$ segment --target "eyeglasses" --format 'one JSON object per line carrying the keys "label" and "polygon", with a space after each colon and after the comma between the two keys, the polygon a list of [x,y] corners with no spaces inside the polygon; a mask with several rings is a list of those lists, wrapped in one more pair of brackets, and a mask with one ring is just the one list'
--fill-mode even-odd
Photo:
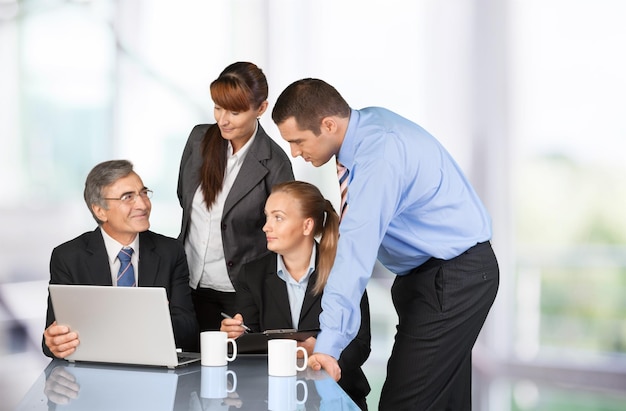
{"label": "eyeglasses", "polygon": [[144,189],[139,192],[140,193],[130,192],[122,194],[120,198],[102,198],[105,200],[113,200],[120,201],[126,204],[131,204],[135,202],[138,196],[145,200],[149,199],[153,196],[153,191],[149,189]]}

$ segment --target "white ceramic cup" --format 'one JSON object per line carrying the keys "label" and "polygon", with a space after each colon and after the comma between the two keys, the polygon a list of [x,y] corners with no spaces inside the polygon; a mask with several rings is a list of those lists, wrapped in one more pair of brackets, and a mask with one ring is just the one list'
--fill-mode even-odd
{"label": "white ceramic cup", "polygon": [[[237,355],[237,344],[235,340],[228,337],[226,332],[218,331],[205,331],[200,334],[201,340],[201,365],[206,366],[225,366],[229,362],[234,360]],[[228,343],[232,343],[232,353],[229,357],[227,349]]]}
{"label": "white ceramic cup", "polygon": [[[235,391],[237,386],[237,376],[235,372],[227,369],[227,366],[203,366],[201,369],[201,397],[210,399],[221,398],[225,398],[227,394]],[[227,385],[228,375],[230,375],[232,379],[232,387],[228,390]]]}
{"label": "white ceramic cup", "polygon": [[[296,372],[305,370],[307,366],[308,357],[306,349],[303,347],[297,347],[297,340],[285,339],[273,339],[268,341],[268,374],[272,376],[294,376],[298,373]],[[301,366],[299,367],[298,365],[297,352],[302,351],[304,358]]]}
{"label": "white ceramic cup", "polygon": [[[306,403],[308,396],[308,388],[306,382],[303,380],[297,380],[297,376],[286,376],[282,377],[270,376],[268,378],[268,410],[275,411],[294,411],[298,406]],[[298,400],[298,385],[301,385],[302,398]]]}

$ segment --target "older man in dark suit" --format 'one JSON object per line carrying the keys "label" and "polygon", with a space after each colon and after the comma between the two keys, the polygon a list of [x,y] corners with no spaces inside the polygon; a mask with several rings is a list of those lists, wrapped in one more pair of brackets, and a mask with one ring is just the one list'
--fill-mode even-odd
{"label": "older man in dark suit", "polygon": [[[187,350],[195,350],[198,330],[188,285],[188,268],[183,246],[178,240],[149,231],[152,192],[143,183],[141,179],[133,170],[133,165],[127,160],[114,160],[101,163],[92,169],[85,182],[84,196],[87,205],[98,225],[96,229],[58,246],[53,250],[50,263],[50,284],[65,284],[162,287],[166,289],[177,347]],[[48,310],[42,344],[44,354],[50,357],[64,358],[74,352],[79,343],[78,335],[66,326],[56,323],[54,313],[48,296]]]}

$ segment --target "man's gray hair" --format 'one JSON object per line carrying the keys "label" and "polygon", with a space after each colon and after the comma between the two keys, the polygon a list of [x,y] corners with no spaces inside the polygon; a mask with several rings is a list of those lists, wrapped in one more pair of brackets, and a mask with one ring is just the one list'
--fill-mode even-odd
{"label": "man's gray hair", "polygon": [[85,182],[84,195],[84,199],[93,217],[100,226],[103,222],[98,219],[93,210],[92,206],[96,205],[108,210],[107,202],[103,198],[103,192],[104,188],[129,175],[133,172],[133,164],[127,160],[113,160],[100,163],[93,168],[88,175]]}

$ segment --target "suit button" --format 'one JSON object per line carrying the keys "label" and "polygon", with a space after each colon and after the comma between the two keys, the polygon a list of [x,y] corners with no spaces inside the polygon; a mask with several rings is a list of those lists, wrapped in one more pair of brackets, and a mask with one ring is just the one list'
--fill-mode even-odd
{"label": "suit button", "polygon": [[221,224],[221,228],[224,232],[225,231],[227,227],[228,226],[224,223]]}
{"label": "suit button", "polygon": [[227,264],[228,267],[233,267],[234,263],[232,261],[228,261]]}

